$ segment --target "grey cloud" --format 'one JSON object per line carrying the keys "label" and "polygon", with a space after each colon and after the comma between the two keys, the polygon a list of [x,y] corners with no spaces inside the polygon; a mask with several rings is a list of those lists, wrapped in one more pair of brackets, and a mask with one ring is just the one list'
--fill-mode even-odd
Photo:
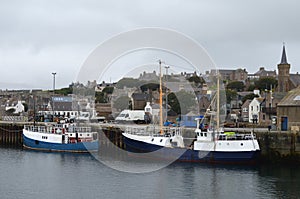
{"label": "grey cloud", "polygon": [[[54,71],[60,71],[57,81],[59,86],[66,86],[74,80],[81,65],[92,49],[112,36],[121,32],[142,27],[163,27],[177,30],[193,38],[205,47],[219,66],[228,68],[245,67],[251,72],[255,72],[261,64],[270,69],[276,69],[276,65],[279,61],[283,41],[286,41],[288,61],[292,63],[292,71],[299,71],[300,63],[298,56],[300,52],[300,27],[298,23],[300,2],[296,0],[281,1],[261,0],[246,1],[232,0],[190,0],[186,1],[182,0],[149,1],[143,0],[111,1],[105,0],[73,1],[69,0],[63,1],[48,1],[44,0],[38,1],[20,1],[0,1],[0,65],[2,72],[0,77],[6,84],[1,84],[0,88],[5,89],[8,84],[14,85],[15,81],[41,88],[51,88],[51,74],[49,79],[40,78]],[[10,69],[14,69],[15,73],[11,74]]]}

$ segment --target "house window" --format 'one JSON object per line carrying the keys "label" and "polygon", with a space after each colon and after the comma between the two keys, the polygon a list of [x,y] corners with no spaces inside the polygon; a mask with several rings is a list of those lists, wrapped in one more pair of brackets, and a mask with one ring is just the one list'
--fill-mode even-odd
{"label": "house window", "polygon": [[265,114],[263,114],[263,120],[265,120]]}
{"label": "house window", "polygon": [[253,111],[253,106],[251,106],[251,111]]}

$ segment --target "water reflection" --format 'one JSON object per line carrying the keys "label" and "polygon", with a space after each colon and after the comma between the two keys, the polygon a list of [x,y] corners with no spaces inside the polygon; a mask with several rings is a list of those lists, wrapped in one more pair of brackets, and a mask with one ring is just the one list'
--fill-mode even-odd
{"label": "water reflection", "polygon": [[[0,188],[1,198],[79,198],[241,198],[245,199],[250,198],[299,198],[300,194],[300,171],[298,167],[271,166],[250,167],[240,166],[225,166],[207,165],[187,163],[176,163],[172,164],[167,167],[154,172],[135,174],[122,172],[109,168],[98,161],[92,155],[76,154],[48,153],[34,152],[0,148]],[[143,166],[144,163],[140,162],[136,164],[132,162],[136,166]]]}

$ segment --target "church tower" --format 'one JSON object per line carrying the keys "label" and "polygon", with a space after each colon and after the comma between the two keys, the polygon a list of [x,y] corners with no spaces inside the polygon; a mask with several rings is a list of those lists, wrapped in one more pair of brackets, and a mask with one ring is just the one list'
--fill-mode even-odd
{"label": "church tower", "polygon": [[288,92],[290,89],[289,83],[290,75],[290,64],[288,64],[287,59],[285,48],[285,44],[283,44],[283,47],[281,61],[279,65],[278,63],[278,92]]}

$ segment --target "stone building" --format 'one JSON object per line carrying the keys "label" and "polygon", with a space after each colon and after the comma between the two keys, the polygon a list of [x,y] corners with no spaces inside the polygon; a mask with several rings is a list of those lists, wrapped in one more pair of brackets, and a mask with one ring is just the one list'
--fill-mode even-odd
{"label": "stone building", "polygon": [[132,97],[132,109],[135,110],[144,110],[145,106],[146,106],[146,102],[150,102],[152,101],[151,98],[150,94],[140,93],[133,93],[131,97]]}
{"label": "stone building", "polygon": [[234,70],[231,74],[230,80],[231,79],[233,81],[240,81],[245,82],[247,80],[248,76],[248,71],[247,73],[246,69],[242,69],[240,68],[236,70]]}
{"label": "stone building", "polygon": [[254,72],[254,77],[257,78],[268,77],[272,77],[276,78],[276,70],[267,70],[263,67],[260,67],[259,72],[258,70],[255,74]]}
{"label": "stone building", "polygon": [[283,45],[282,55],[280,64],[278,64],[278,84],[277,91],[279,92],[283,92],[285,93],[293,89],[298,87],[300,84],[300,76],[298,73],[294,74],[290,74],[290,71],[291,65],[288,63],[287,58],[285,47],[285,45]]}
{"label": "stone building", "polygon": [[299,121],[300,115],[300,86],[297,87],[297,88],[290,91],[287,94],[277,105],[277,122],[279,130],[290,130],[296,127],[299,128],[300,126],[300,119]]}
{"label": "stone building", "polygon": [[278,64],[278,89],[277,87],[278,92],[288,92],[290,89],[289,79],[290,73],[290,64],[288,64],[285,50],[285,46],[283,44],[283,48],[281,60],[280,64]]}
{"label": "stone building", "polygon": [[248,76],[248,72],[244,69],[238,68],[240,69],[223,69],[215,70],[217,69],[212,69],[210,73],[211,76],[216,76],[217,74],[217,72],[219,72],[223,81],[240,81],[245,82],[247,80]]}

